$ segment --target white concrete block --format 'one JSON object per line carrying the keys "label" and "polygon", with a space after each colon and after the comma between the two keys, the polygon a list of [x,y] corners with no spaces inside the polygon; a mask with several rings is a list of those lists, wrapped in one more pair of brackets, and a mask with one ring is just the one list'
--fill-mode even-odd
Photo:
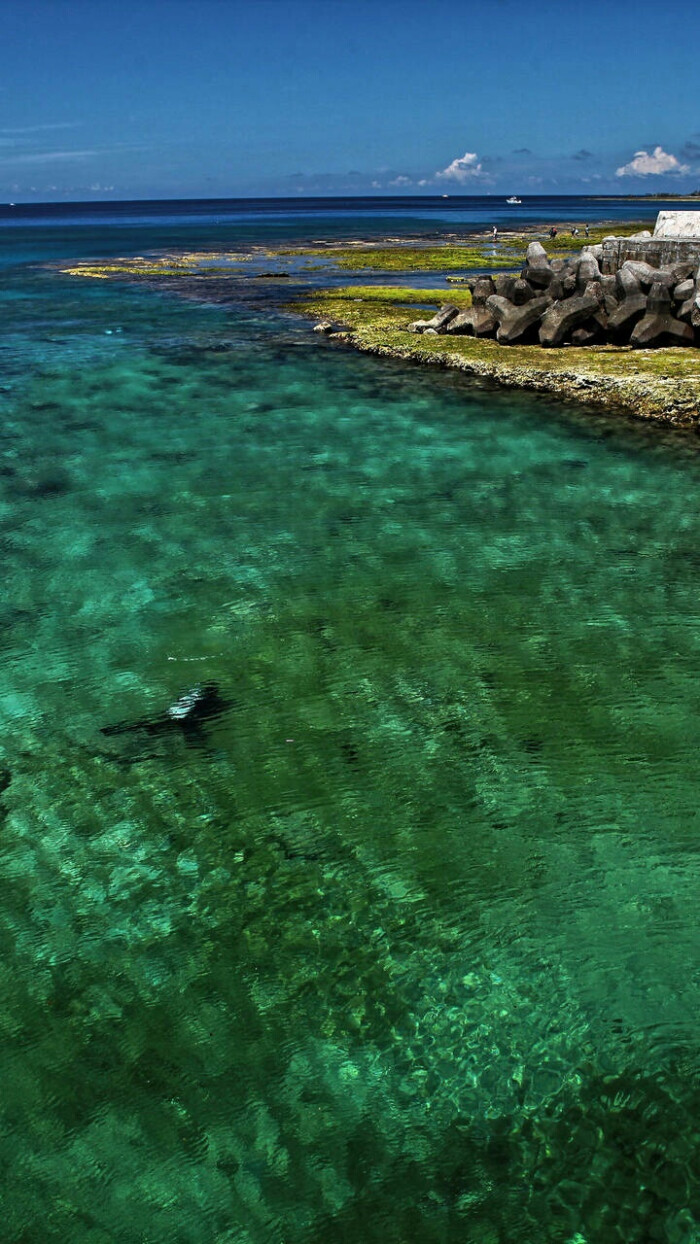
{"label": "white concrete block", "polygon": [[689,238],[700,238],[700,211],[659,211],[653,236],[660,239]]}

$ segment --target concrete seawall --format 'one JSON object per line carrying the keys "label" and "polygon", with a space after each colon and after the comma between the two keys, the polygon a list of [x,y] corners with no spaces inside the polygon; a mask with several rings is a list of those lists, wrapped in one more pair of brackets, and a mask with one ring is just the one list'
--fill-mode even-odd
{"label": "concrete seawall", "polygon": [[692,262],[696,268],[700,265],[700,238],[671,239],[651,238],[640,239],[615,237],[606,240],[602,243],[601,272],[605,274],[615,274],[627,260],[642,261],[655,268],[670,267],[679,263]]}

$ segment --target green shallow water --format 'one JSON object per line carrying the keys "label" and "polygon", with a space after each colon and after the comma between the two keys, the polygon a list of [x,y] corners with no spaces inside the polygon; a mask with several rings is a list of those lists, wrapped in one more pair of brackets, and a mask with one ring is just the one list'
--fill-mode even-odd
{"label": "green shallow water", "polygon": [[[1,1154],[6,1238],[19,1241],[269,1244],[515,1242],[699,1241],[698,882],[698,468],[692,448],[558,406],[331,349],[296,322],[36,276],[6,285],[12,312],[0,344],[1,746]],[[195,738],[179,731],[102,734],[109,724],[155,719],[189,687],[216,681],[226,709]]]}

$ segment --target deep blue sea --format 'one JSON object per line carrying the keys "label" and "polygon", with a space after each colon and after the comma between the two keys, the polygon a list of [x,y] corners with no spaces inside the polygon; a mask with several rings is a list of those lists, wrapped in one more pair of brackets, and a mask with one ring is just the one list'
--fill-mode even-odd
{"label": "deep blue sea", "polygon": [[510,210],[501,199],[440,199],[171,202],[0,207],[0,644],[0,1145],[3,1239],[20,1244],[692,1244],[700,1242],[700,1007],[698,714],[700,707],[700,541],[698,441],[583,408],[334,348],[294,316],[247,302],[212,305],[145,288],[61,275],[48,261],[333,239],[457,235],[542,223],[653,220],[664,202],[533,198]]}
{"label": "deep blue sea", "polygon": [[533,223],[551,224],[643,220],[653,223],[659,210],[693,206],[698,200],[639,200],[568,196],[528,196],[513,208],[502,196],[409,197],[177,200],[60,204],[0,204],[0,253],[9,263],[20,259],[107,256],[130,250],[195,246],[200,249],[239,245],[396,236],[470,235],[496,226],[502,230]]}

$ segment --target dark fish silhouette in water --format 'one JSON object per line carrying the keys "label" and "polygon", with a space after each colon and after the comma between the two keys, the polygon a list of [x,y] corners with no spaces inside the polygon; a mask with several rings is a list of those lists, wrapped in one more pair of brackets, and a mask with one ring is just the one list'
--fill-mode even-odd
{"label": "dark fish silhouette in water", "polygon": [[223,698],[216,683],[208,683],[196,686],[185,693],[162,713],[154,717],[116,723],[101,728],[101,733],[107,735],[140,734],[150,736],[181,736],[189,746],[204,747],[207,743],[205,723],[220,717],[230,706],[230,702]]}

